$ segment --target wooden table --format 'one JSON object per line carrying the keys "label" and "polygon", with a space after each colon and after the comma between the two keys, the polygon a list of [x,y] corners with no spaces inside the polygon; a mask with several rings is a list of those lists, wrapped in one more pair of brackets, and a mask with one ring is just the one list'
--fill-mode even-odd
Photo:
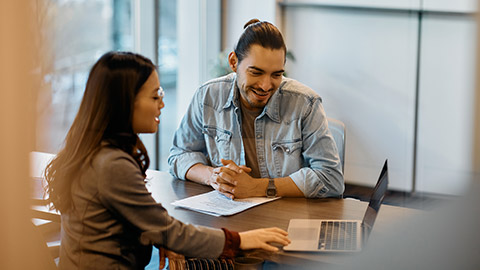
{"label": "wooden table", "polygon": [[[333,198],[323,199],[284,198],[260,205],[232,216],[224,217],[216,217],[172,206],[170,203],[176,200],[210,191],[210,187],[201,185],[188,181],[177,180],[166,172],[147,170],[147,188],[152,192],[152,196],[167,209],[170,215],[184,222],[193,224],[219,228],[223,227],[237,231],[241,231],[274,226],[287,230],[289,220],[295,218],[324,219],[362,219],[368,203],[349,199],[337,199]],[[277,253],[258,251],[246,252],[246,256],[259,256],[267,260],[283,264],[307,264],[311,263],[320,264],[340,264],[348,254],[328,254],[322,253],[281,251]],[[381,237],[383,233],[388,232],[389,225],[393,225],[395,222],[421,214],[421,211],[417,210],[386,205],[382,205],[370,238]]]}

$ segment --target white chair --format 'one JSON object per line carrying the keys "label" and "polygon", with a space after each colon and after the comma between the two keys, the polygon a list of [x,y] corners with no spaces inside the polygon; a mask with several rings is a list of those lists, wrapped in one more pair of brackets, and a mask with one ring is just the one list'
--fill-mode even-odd
{"label": "white chair", "polygon": [[48,201],[44,199],[44,187],[43,189],[44,181],[42,177],[32,177],[31,181],[33,192],[31,199],[31,217],[32,223],[35,227],[35,231],[39,238],[43,240],[44,249],[51,255],[53,265],[57,264],[59,257],[60,244],[61,236],[61,216],[57,211],[50,211]]}
{"label": "white chair", "polygon": [[57,262],[59,257],[61,232],[61,226],[60,215],[49,213],[40,209],[47,206],[32,206],[36,209],[32,209],[31,212],[32,222],[36,230],[45,242],[45,246],[48,248],[48,252],[51,256],[53,261]]}
{"label": "white chair", "polygon": [[332,134],[338,150],[342,167],[342,174],[344,171],[345,149],[345,125],[342,121],[335,119],[331,118],[327,118],[329,128]]}

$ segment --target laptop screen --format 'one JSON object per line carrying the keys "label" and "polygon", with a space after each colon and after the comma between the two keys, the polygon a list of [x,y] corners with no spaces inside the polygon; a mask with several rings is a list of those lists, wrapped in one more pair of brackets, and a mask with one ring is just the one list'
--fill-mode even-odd
{"label": "laptop screen", "polygon": [[370,201],[363,219],[362,224],[366,234],[365,241],[368,236],[373,226],[380,207],[383,201],[386,192],[388,187],[388,165],[386,160],[383,167],[377,183],[371,196]]}

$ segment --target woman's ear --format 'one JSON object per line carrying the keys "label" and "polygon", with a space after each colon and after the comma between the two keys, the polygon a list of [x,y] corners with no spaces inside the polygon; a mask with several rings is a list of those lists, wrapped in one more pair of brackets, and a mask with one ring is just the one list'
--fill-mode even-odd
{"label": "woman's ear", "polygon": [[232,71],[235,72],[237,71],[238,59],[235,53],[235,52],[232,51],[229,55],[228,58],[229,65]]}

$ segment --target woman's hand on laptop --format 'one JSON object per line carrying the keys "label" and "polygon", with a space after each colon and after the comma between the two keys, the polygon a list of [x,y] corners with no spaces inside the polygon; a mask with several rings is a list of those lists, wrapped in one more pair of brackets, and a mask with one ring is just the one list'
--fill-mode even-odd
{"label": "woman's hand on laptop", "polygon": [[277,243],[283,246],[288,245],[290,242],[287,232],[281,229],[276,227],[271,227],[273,228],[268,228],[252,230],[239,233],[240,237],[240,249],[244,250],[249,249],[253,249],[258,248],[263,249],[269,251],[278,251],[278,248],[269,243]]}

